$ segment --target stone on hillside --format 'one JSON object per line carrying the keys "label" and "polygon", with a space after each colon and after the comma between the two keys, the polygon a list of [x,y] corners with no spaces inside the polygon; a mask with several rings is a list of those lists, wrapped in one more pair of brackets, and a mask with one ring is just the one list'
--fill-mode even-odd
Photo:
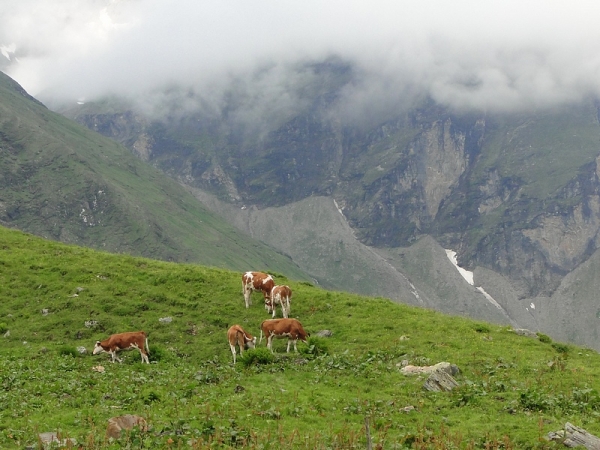
{"label": "stone on hillside", "polygon": [[113,417],[108,420],[108,425],[106,434],[108,438],[118,439],[121,435],[121,430],[130,430],[135,427],[139,427],[141,431],[146,432],[148,428],[146,420],[143,417],[135,415],[128,414],[121,416]]}
{"label": "stone on hillside", "polygon": [[428,374],[440,371],[446,372],[450,375],[455,375],[461,372],[460,371],[459,368],[455,365],[448,362],[441,362],[434,365],[428,366],[417,366],[404,364],[405,361],[399,364],[403,367],[399,370],[405,375],[409,375]]}
{"label": "stone on hillside", "polygon": [[563,430],[548,433],[547,439],[553,441],[561,441],[564,439],[563,443],[565,446],[570,448],[582,446],[590,450],[596,450],[600,449],[600,438],[596,437],[580,427],[576,427],[567,421]]}
{"label": "stone on hillside", "polygon": [[513,330],[517,335],[534,338],[538,338],[537,334],[534,332],[530,330],[526,329],[513,329]]}
{"label": "stone on hillside", "polygon": [[81,346],[77,347],[77,349],[78,353],[84,355],[82,354],[87,354],[87,350],[84,346]]}
{"label": "stone on hillside", "polygon": [[94,320],[89,320],[84,322],[84,326],[87,328],[94,328],[98,326],[98,321]]}
{"label": "stone on hillside", "polygon": [[328,330],[322,330],[317,333],[316,334],[317,337],[330,337],[333,335],[332,331]]}
{"label": "stone on hillside", "polygon": [[41,310],[42,315],[44,316],[48,315],[49,311],[49,309],[45,308]]}
{"label": "stone on hillside", "polygon": [[159,322],[163,324],[167,324],[172,322],[172,317],[162,317],[164,318],[159,318]]}
{"label": "stone on hillside", "polygon": [[10,330],[7,330],[6,333],[4,333],[3,337],[6,338],[10,337]]}
{"label": "stone on hillside", "polygon": [[456,381],[450,374],[443,370],[437,370],[432,373],[426,381],[423,386],[426,390],[431,391],[450,391],[460,385]]}
{"label": "stone on hillside", "polygon": [[31,446],[24,447],[27,449],[37,449],[41,448],[45,449],[50,448],[58,448],[58,446],[68,448],[75,448],[77,441],[72,438],[61,438],[61,436],[55,432],[44,432],[38,434],[38,444]]}

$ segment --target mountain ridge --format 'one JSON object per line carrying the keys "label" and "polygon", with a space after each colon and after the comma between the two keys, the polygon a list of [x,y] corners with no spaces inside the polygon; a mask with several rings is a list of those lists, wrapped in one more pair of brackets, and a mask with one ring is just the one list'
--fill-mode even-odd
{"label": "mountain ridge", "polygon": [[112,140],[92,132],[54,112],[23,94],[22,88],[4,74],[0,74],[0,224],[30,232],[48,238],[115,252],[123,252],[166,260],[192,261],[242,270],[255,266],[283,270],[302,279],[308,278],[294,263],[268,246],[243,235],[202,206],[177,183],[133,156],[129,151]]}
{"label": "mountain ridge", "polygon": [[[555,128],[560,114],[551,112],[538,121],[516,116],[511,123],[520,124],[509,134],[507,149],[501,145],[506,129],[499,125],[488,142],[484,138],[489,120],[475,115],[458,116],[430,103],[372,131],[345,131],[328,118],[326,124],[317,123],[325,112],[287,122],[277,133],[260,136],[222,135],[217,131],[228,124],[205,128],[206,122],[189,118],[156,122],[127,108],[107,102],[98,116],[94,114],[94,104],[81,105],[82,116],[71,110],[74,119],[129,145],[130,151],[144,160],[111,161],[121,187],[116,198],[126,197],[128,191],[153,192],[132,183],[151,164],[184,185],[167,189],[171,200],[144,204],[143,213],[160,210],[172,211],[165,222],[144,233],[137,230],[131,242],[146,247],[144,254],[152,256],[153,246],[171,247],[172,259],[193,257],[189,250],[182,252],[196,222],[174,211],[196,208],[197,199],[225,221],[215,218],[213,229],[232,230],[234,225],[245,233],[234,238],[239,251],[221,255],[220,233],[203,235],[208,253],[217,253],[221,264],[241,270],[296,271],[301,278],[318,282],[323,287],[384,297],[442,311],[500,323],[508,323],[584,341],[597,334],[596,321],[573,313],[568,323],[546,314],[548,298],[557,306],[564,302],[557,290],[563,278],[596,253],[593,237],[599,223],[597,150],[586,144],[584,154],[569,158],[563,172],[534,186],[527,184],[526,176],[535,175],[524,166],[516,177],[506,175],[525,161],[538,164],[546,159],[529,149],[538,141],[531,130]],[[380,235],[404,235],[405,246],[373,247],[366,238],[375,224]],[[464,281],[443,250],[456,250],[460,267],[474,272],[475,286]],[[597,123],[590,119],[582,125],[584,143],[598,138]],[[566,157],[558,144],[545,155],[553,157],[550,167],[560,167]],[[277,250],[278,263],[263,252],[259,263],[251,261],[262,244]],[[276,192],[287,188],[301,200],[283,205]],[[573,130],[594,108],[588,105],[571,118]],[[572,307],[584,310],[594,303],[588,289],[588,297],[578,297]],[[165,233],[163,226],[174,221],[183,234]],[[311,176],[311,167],[321,166],[320,175],[303,185],[302,179]],[[196,199],[183,202],[179,189],[192,191]],[[568,330],[582,319],[586,327],[577,335]],[[272,205],[251,202],[255,196],[272,199]],[[500,309],[476,288],[480,286],[496,301]],[[541,200],[527,192],[554,194]],[[89,194],[86,211],[97,200]],[[597,286],[597,280],[587,277],[590,286]],[[287,135],[291,147],[281,146]],[[153,171],[157,181],[163,176]]]}

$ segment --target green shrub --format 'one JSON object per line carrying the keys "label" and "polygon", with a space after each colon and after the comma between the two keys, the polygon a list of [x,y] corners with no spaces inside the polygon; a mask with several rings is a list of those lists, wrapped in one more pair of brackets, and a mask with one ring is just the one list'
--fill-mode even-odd
{"label": "green shrub", "polygon": [[149,345],[149,360],[152,361],[158,362],[165,359],[165,358],[167,354],[164,348],[160,346],[153,345]]}
{"label": "green shrub", "polygon": [[538,331],[537,335],[540,342],[549,344],[552,343],[552,339],[548,336],[542,333],[539,333]]}
{"label": "green shrub", "polygon": [[327,343],[324,338],[316,337],[309,337],[307,341],[307,346],[301,346],[299,350],[300,353],[306,356],[312,356],[314,357],[322,355],[329,355],[329,348]]}
{"label": "green shrub", "polygon": [[555,342],[551,344],[554,349],[559,353],[565,354],[568,353],[569,349],[568,345]]}
{"label": "green shrub", "polygon": [[59,355],[64,356],[78,357],[80,355],[76,348],[69,346],[63,346],[58,349],[58,351]]}
{"label": "green shrub", "polygon": [[273,363],[275,361],[275,357],[269,349],[265,347],[259,347],[261,348],[250,349],[244,352],[244,353],[239,359],[245,367],[249,367],[254,364],[259,365],[265,365]]}
{"label": "green shrub", "polygon": [[206,369],[196,373],[195,378],[197,381],[208,384],[216,384],[222,381],[222,375],[218,373],[218,371],[211,369]]}
{"label": "green shrub", "polygon": [[475,323],[474,326],[474,330],[479,333],[490,333],[491,329],[489,325],[481,323]]}
{"label": "green shrub", "polygon": [[151,390],[142,395],[142,397],[144,404],[149,405],[154,402],[159,402],[162,400],[161,399],[160,395],[156,393],[157,392]]}
{"label": "green shrub", "polygon": [[0,334],[5,334],[9,329],[6,323],[2,322],[1,324],[0,322]]}

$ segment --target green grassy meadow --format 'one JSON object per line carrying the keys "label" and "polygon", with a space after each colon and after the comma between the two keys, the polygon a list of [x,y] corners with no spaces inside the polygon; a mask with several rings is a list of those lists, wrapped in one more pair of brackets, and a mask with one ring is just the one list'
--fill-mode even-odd
{"label": "green grassy meadow", "polygon": [[[312,335],[308,344],[298,343],[299,353],[285,354],[286,340],[275,341],[275,356],[271,360],[263,342],[233,365],[225,331],[236,322],[257,336],[261,321],[270,317],[263,308],[261,295],[254,293],[252,308],[245,309],[241,288],[241,273],[189,264],[177,264],[106,253],[50,241],[0,227],[0,448],[22,448],[36,444],[38,433],[52,431],[74,439],[85,449],[148,448],[367,449],[367,426],[373,448],[400,449],[542,449],[563,447],[543,438],[548,432],[560,430],[567,421],[600,436],[600,357],[595,351],[555,342],[543,335],[538,339],[519,336],[508,328],[398,304],[387,300],[326,291],[275,273],[278,284],[289,284],[293,291],[292,312]],[[94,342],[115,332],[145,330],[149,335],[151,365],[142,365],[138,351],[122,352],[123,364],[112,364],[107,354],[91,356]],[[423,389],[424,377],[405,377],[398,368],[402,361],[421,366],[447,361],[460,367],[459,388],[449,392],[432,393]],[[145,416],[150,428],[145,432],[134,429],[115,442],[105,437],[108,418],[125,414]],[[334,333],[328,338],[316,338],[316,332],[327,329]],[[106,369],[102,374],[91,369],[100,364]],[[83,345],[88,353],[82,355],[76,350]],[[170,324],[158,319],[172,317]]]}

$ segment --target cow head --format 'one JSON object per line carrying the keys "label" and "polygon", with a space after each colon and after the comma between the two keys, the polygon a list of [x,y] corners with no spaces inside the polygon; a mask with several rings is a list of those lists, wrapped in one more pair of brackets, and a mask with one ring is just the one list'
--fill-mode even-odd
{"label": "cow head", "polygon": [[95,355],[101,353],[105,351],[101,345],[100,341],[97,341],[93,350],[92,354]]}
{"label": "cow head", "polygon": [[265,308],[268,313],[268,314],[272,314],[273,310],[273,303],[272,299],[266,298],[265,299]]}
{"label": "cow head", "polygon": [[245,343],[246,348],[253,349],[255,348],[256,340],[258,338],[254,337],[250,340],[246,340]]}

